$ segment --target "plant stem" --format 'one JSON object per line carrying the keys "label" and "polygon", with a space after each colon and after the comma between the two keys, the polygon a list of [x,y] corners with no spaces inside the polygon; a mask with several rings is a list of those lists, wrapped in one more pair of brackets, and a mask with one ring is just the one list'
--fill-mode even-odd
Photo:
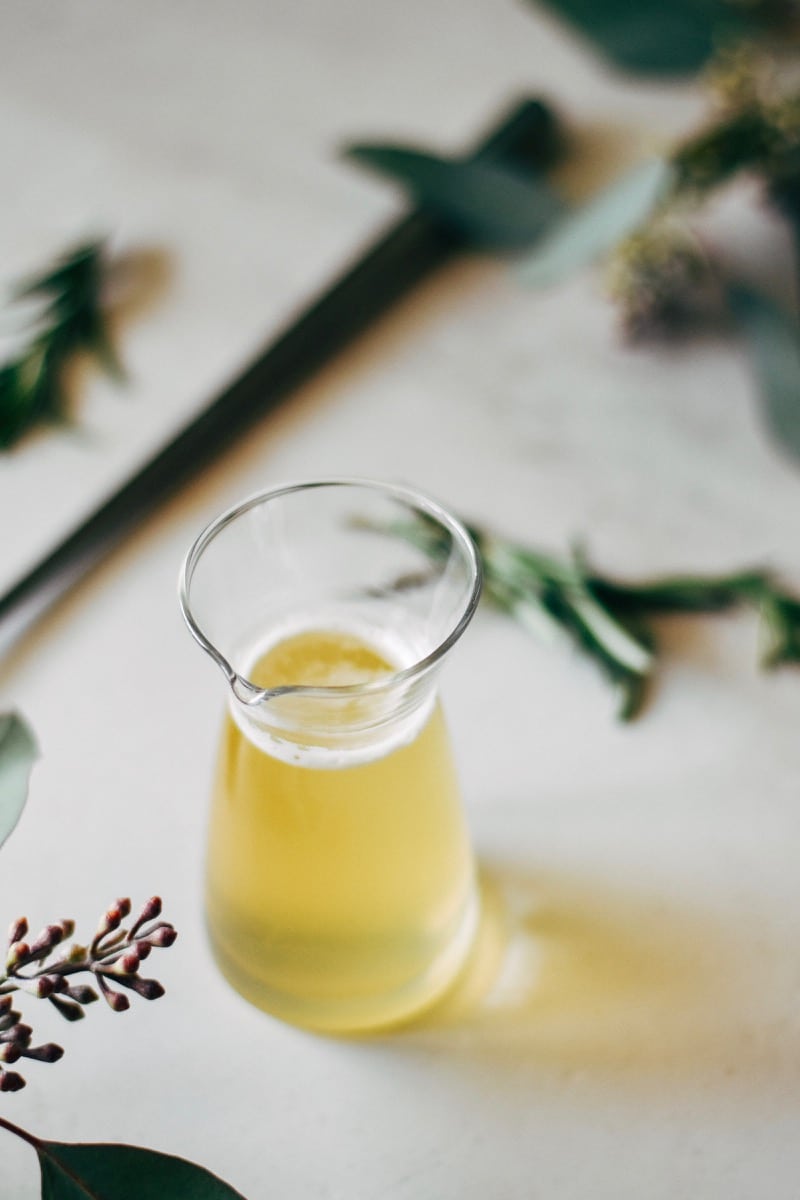
{"label": "plant stem", "polygon": [[0,1126],[25,1141],[33,1147],[38,1153],[41,1148],[41,1142],[36,1136],[9,1121],[0,1115]]}

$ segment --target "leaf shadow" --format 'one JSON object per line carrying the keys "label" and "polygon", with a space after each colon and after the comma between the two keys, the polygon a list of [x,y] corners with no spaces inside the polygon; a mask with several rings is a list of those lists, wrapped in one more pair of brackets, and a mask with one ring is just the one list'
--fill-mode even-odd
{"label": "leaf shadow", "polygon": [[633,126],[616,125],[606,122],[582,121],[567,125],[567,152],[549,172],[549,178],[573,202],[584,202],[594,193],[612,183],[618,176],[641,159],[642,145],[641,131]]}
{"label": "leaf shadow", "polygon": [[659,650],[664,660],[670,662],[681,661],[695,670],[729,679],[735,670],[733,663],[740,654],[756,671],[759,658],[759,634],[757,622],[741,612],[685,613],[673,615],[661,615],[653,619]]}
{"label": "leaf shadow", "polygon": [[[168,290],[174,274],[174,256],[164,247],[143,245],[114,257],[109,267],[109,279],[104,287],[103,304],[105,322],[109,343],[120,364],[119,381],[124,384],[127,377],[124,352],[119,351],[124,331],[129,324],[146,315],[161,302]],[[98,370],[96,354],[83,351],[72,356],[63,368],[62,383],[66,403],[63,417],[59,422],[67,425],[75,432],[79,431],[75,416],[81,398],[85,393],[88,380]]]}
{"label": "leaf shadow", "polygon": [[123,323],[145,315],[161,302],[169,287],[174,275],[174,254],[165,247],[156,245],[142,245],[117,256],[113,261],[108,302],[109,308],[109,319],[114,327]]}

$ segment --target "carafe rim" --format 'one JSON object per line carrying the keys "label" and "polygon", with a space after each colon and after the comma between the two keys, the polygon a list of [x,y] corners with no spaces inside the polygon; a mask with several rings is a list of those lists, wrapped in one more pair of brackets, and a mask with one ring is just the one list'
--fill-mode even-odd
{"label": "carafe rim", "polygon": [[[207,524],[194,541],[184,559],[179,576],[179,600],[182,616],[193,638],[222,670],[237,700],[249,706],[287,696],[342,699],[380,695],[425,676],[441,662],[463,633],[473,616],[479,601],[483,582],[481,562],[474,542],[464,524],[431,496],[408,485],[355,476],[332,476],[318,479],[288,482],[254,492],[232,505]],[[258,505],[295,492],[334,487],[367,489],[397,500],[432,519],[449,532],[469,567],[471,585],[458,619],[449,631],[431,651],[413,663],[374,680],[355,684],[323,686],[287,685],[271,688],[259,687],[235,669],[226,657],[204,632],[193,613],[190,596],[193,575],[203,553],[213,540],[234,521]]]}

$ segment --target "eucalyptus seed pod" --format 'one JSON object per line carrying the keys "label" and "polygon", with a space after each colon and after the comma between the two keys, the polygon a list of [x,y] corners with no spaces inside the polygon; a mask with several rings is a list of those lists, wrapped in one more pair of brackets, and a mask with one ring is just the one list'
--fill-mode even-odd
{"label": "eucalyptus seed pod", "polygon": [[9,929],[8,940],[9,947],[13,944],[24,939],[28,931],[28,923],[25,917],[20,917],[12,923]]}

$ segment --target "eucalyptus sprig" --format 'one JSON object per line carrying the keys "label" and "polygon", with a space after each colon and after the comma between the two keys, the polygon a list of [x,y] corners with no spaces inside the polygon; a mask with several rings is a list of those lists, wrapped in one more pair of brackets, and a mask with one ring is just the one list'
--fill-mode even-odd
{"label": "eucalyptus sprig", "polygon": [[636,0],[635,5],[626,0],[533,0],[537,4],[542,3],[571,26],[617,69],[646,76],[690,75],[700,69],[721,45],[735,44],[743,39],[789,41],[798,37],[798,0],[667,0]]}
{"label": "eucalyptus sprig", "polygon": [[[0,970],[0,1092],[15,1092],[25,1085],[21,1075],[5,1068],[23,1058],[53,1063],[64,1054],[55,1043],[32,1045],[32,1030],[12,1007],[15,993],[50,1001],[68,1021],[81,1018],[86,1005],[98,999],[98,992],[75,976],[90,975],[114,1011],[125,1011],[129,1002],[120,988],[129,989],[149,1000],[160,997],[164,990],[157,981],[140,977],[139,966],[154,948],[171,946],[177,934],[171,925],[160,920],[161,901],[155,896],[146,903],[128,929],[122,924],[131,912],[130,900],[118,900],[105,912],[89,945],[62,949],[74,931],[73,922],[64,920],[48,925],[29,943],[27,922],[23,917],[12,923],[5,968]],[[132,1145],[112,1143],[66,1143],[44,1139],[0,1115],[0,1129],[24,1141],[35,1151],[40,1169],[43,1200],[140,1200],[144,1197],[191,1197],[195,1200],[245,1200],[239,1192],[210,1171],[183,1158]],[[0,714],[0,844],[12,831],[26,803],[30,772],[37,755],[36,743],[25,721],[16,713]],[[114,1073],[108,1073],[109,1097],[113,1095]]]}
{"label": "eucalyptus sprig", "polygon": [[[572,643],[598,666],[618,694],[617,716],[628,722],[641,713],[659,665],[659,650],[653,620],[667,615],[713,613],[749,606],[760,614],[763,638],[762,666],[769,668],[800,662],[800,600],[785,590],[769,571],[747,570],[720,576],[673,575],[641,582],[628,582],[600,574],[579,550],[562,559],[503,538],[473,525],[466,525],[480,555],[484,577],[484,597],[543,641]],[[436,561],[450,553],[447,538],[435,523],[421,519],[384,526],[384,531],[411,542]]]}
{"label": "eucalyptus sprig", "polygon": [[[178,936],[172,924],[158,920],[161,912],[161,899],[153,896],[144,906],[129,929],[121,928],[121,922],[131,913],[131,901],[126,898],[118,900],[105,913],[89,946],[73,943],[66,952],[55,958],[50,957],[74,931],[74,922],[66,920],[48,924],[31,943],[27,943],[28,923],[24,917],[13,921],[9,933],[5,970],[0,972],[0,1064],[12,1064],[23,1058],[52,1063],[63,1057],[63,1048],[54,1044],[31,1046],[32,1029],[22,1022],[21,1013],[12,1008],[12,993],[20,992],[49,1001],[66,1020],[73,1022],[84,1017],[84,1007],[100,998],[92,986],[73,982],[75,976],[88,974],[93,977],[110,1008],[117,1013],[129,1009],[129,999],[119,988],[124,987],[149,1000],[160,998],[165,990],[157,980],[141,978],[138,968],[154,947],[170,947]],[[16,1091],[26,1085],[22,1076],[0,1065],[0,1091]]]}
{"label": "eucalyptus sprig", "polygon": [[103,303],[103,286],[106,276],[105,247],[102,241],[94,241],[76,247],[43,272],[20,284],[12,293],[12,300],[18,302],[41,302],[21,347],[0,368],[0,448],[9,448],[27,431],[40,422],[63,418],[67,401],[65,376],[67,369],[79,353],[89,353],[116,379],[123,373],[110,341]]}

